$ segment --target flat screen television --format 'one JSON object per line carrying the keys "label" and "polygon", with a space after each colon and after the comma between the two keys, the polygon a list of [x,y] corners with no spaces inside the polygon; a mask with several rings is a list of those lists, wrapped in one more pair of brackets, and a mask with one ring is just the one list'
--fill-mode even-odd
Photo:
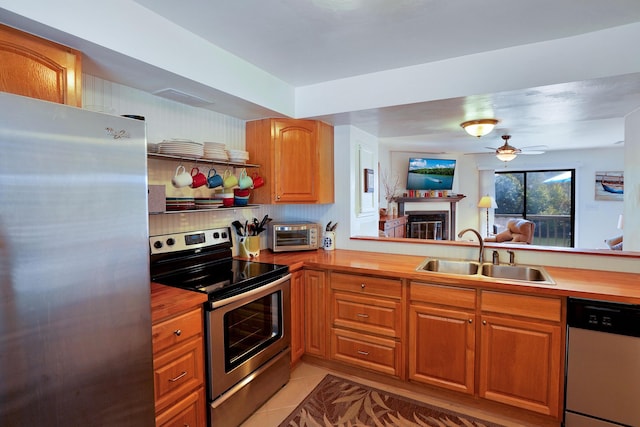
{"label": "flat screen television", "polygon": [[456,161],[457,160],[424,158],[410,158],[407,182],[407,190],[452,190]]}

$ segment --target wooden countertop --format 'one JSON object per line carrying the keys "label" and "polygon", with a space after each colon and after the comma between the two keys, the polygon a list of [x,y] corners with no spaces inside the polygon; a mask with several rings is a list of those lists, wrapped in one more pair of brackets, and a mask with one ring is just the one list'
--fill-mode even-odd
{"label": "wooden countertop", "polygon": [[303,267],[316,268],[345,272],[370,274],[389,277],[410,279],[434,283],[453,284],[552,296],[568,296],[640,304],[640,274],[611,272],[607,271],[552,267],[543,266],[556,283],[555,285],[539,285],[506,280],[488,278],[476,276],[466,277],[414,271],[426,257],[417,256],[346,250],[327,251],[320,249],[313,251],[274,253],[267,249],[263,249],[256,261],[290,265],[291,272]]}
{"label": "wooden countertop", "polygon": [[151,318],[153,323],[181,312],[187,311],[202,304],[207,301],[207,294],[181,289],[152,282],[150,285],[151,291]]}

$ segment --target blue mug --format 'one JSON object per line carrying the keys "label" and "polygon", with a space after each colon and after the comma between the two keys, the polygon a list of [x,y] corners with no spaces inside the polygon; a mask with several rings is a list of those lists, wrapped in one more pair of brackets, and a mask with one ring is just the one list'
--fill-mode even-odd
{"label": "blue mug", "polygon": [[[211,168],[208,173],[207,180],[207,186],[210,188],[216,188],[222,186],[223,182],[223,180],[222,176],[220,176],[214,168]],[[212,177],[212,171],[214,175]]]}

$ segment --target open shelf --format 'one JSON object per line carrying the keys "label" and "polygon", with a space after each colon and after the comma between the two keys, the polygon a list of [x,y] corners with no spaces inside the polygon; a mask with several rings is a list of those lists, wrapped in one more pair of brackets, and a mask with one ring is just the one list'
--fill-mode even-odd
{"label": "open shelf", "polygon": [[152,158],[168,160],[176,160],[193,162],[198,163],[205,163],[238,167],[255,168],[259,168],[261,165],[247,163],[226,161],[204,158],[199,158],[184,156],[169,155],[165,154],[153,153],[147,153],[147,157]]}
{"label": "open shelf", "polygon": [[153,215],[176,214],[185,213],[204,212],[219,211],[224,210],[247,209],[257,209],[262,205],[247,205],[245,206],[230,206],[232,207],[219,206],[215,208],[201,209],[194,209],[176,210],[160,212],[150,212],[149,215]]}

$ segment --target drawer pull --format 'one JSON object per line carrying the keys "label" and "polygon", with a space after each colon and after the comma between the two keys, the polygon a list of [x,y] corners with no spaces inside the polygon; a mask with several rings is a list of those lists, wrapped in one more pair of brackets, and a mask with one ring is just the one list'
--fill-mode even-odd
{"label": "drawer pull", "polygon": [[182,332],[180,329],[178,329],[174,331],[174,334],[177,336],[181,336]]}
{"label": "drawer pull", "polygon": [[365,289],[365,285],[366,287],[365,283],[361,283],[361,288],[364,289]]}
{"label": "drawer pull", "polygon": [[357,353],[363,355],[368,356],[369,354],[370,353],[365,351],[359,350],[358,349]]}
{"label": "drawer pull", "polygon": [[175,382],[179,380],[187,375],[187,371],[183,371],[181,374],[176,377],[172,379],[169,379],[170,382]]}
{"label": "drawer pull", "polygon": [[473,319],[468,319],[468,321],[470,324],[473,323]]}
{"label": "drawer pull", "polygon": [[359,313],[358,312],[357,317],[367,318],[370,316],[367,314],[363,313]]}

